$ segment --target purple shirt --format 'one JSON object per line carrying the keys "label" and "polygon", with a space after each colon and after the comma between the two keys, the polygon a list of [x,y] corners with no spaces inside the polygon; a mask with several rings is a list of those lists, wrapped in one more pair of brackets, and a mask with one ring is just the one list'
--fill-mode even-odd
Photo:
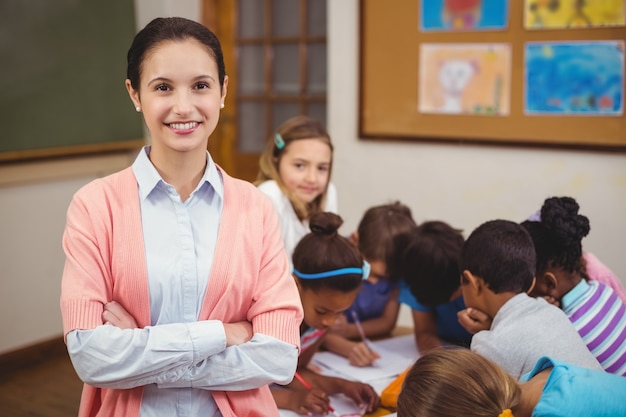
{"label": "purple shirt", "polygon": [[601,282],[580,280],[582,281],[562,297],[561,304],[563,310],[575,327],[589,349],[607,372],[626,376],[626,306],[612,289]]}

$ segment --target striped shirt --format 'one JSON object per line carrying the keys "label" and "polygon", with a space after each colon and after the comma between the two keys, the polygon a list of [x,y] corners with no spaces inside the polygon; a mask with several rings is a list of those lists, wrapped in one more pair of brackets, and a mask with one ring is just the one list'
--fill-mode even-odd
{"label": "striped shirt", "polygon": [[606,371],[610,373],[626,376],[626,306],[612,289],[604,284],[597,281],[587,281],[583,280],[561,299],[562,308],[588,347]]}
{"label": "striped shirt", "polygon": [[325,335],[328,329],[307,328],[301,335],[301,353],[307,349],[316,343],[319,339]]}

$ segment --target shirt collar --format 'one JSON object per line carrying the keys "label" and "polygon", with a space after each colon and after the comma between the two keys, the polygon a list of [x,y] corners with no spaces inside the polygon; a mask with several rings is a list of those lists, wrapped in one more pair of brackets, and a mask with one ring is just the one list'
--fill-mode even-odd
{"label": "shirt collar", "polygon": [[[139,153],[132,166],[133,171],[137,179],[139,188],[139,195],[141,200],[146,199],[159,184],[164,184],[165,182],[161,177],[156,169],[151,162],[148,156],[152,147],[147,144]],[[223,182],[216,165],[207,150],[206,155],[207,161],[205,170],[196,190],[200,189],[205,183],[212,187],[216,194],[223,200]]]}

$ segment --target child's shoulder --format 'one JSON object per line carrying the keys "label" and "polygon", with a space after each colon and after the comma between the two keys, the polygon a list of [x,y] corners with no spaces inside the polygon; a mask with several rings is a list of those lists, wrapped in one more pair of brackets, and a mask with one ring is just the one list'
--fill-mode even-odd
{"label": "child's shoulder", "polygon": [[257,185],[257,188],[267,194],[282,194],[282,192],[278,184],[275,180],[267,180]]}
{"label": "child's shoulder", "polygon": [[525,293],[520,293],[511,298],[502,305],[496,316],[508,320],[522,320],[527,323],[531,321],[542,321],[549,320],[554,317],[562,318],[566,318],[561,309],[549,303],[541,297],[536,298],[530,296]]}

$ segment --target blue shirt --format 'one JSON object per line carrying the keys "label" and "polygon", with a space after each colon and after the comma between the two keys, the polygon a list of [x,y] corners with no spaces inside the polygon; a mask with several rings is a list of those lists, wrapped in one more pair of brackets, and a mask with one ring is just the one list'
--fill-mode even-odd
{"label": "blue shirt", "polygon": [[[121,389],[144,386],[140,416],[222,416],[209,390],[244,390],[260,386],[259,379],[265,379],[271,374],[258,363],[275,363],[290,358],[297,361],[297,348],[267,335],[255,334],[250,342],[227,348],[223,322],[216,320],[197,321],[209,278],[213,256],[195,256],[199,253],[214,253],[220,221],[223,201],[223,183],[217,168],[207,152],[207,165],[202,179],[186,201],[182,201],[175,188],[162,179],[148,158],[150,147],[146,147],[139,154],[133,165],[133,170],[138,182],[150,293],[151,326],[142,329],[122,330],[116,327],[104,325],[91,330],[74,330],[67,335],[67,344],[75,366],[88,368],[93,361],[108,362],[107,373],[98,377],[103,379],[97,386],[108,388]],[[187,366],[190,357],[207,359],[196,365]],[[169,371],[163,372],[163,363],[172,365]]]}
{"label": "blue shirt", "polygon": [[354,320],[352,316],[352,311],[356,312],[357,316],[360,321],[364,321],[381,317],[390,297],[391,292],[397,288],[399,284],[386,279],[378,279],[378,281],[374,284],[365,279],[362,284],[357,297],[350,308],[343,313],[351,324]]}
{"label": "blue shirt", "polygon": [[553,368],[546,382],[539,400],[532,413],[532,417],[613,417],[626,415],[626,378],[613,374],[572,365],[546,357],[542,357],[537,362],[532,371],[524,375],[519,379],[524,383],[545,369]]}
{"label": "blue shirt", "polygon": [[400,285],[399,300],[402,303],[408,305],[411,309],[416,311],[433,313],[435,315],[437,331],[440,338],[451,343],[469,346],[472,336],[469,332],[462,327],[458,320],[457,313],[465,309],[464,301],[462,296],[444,304],[440,304],[435,307],[429,307],[420,303],[411,292],[407,283],[403,280]]}

